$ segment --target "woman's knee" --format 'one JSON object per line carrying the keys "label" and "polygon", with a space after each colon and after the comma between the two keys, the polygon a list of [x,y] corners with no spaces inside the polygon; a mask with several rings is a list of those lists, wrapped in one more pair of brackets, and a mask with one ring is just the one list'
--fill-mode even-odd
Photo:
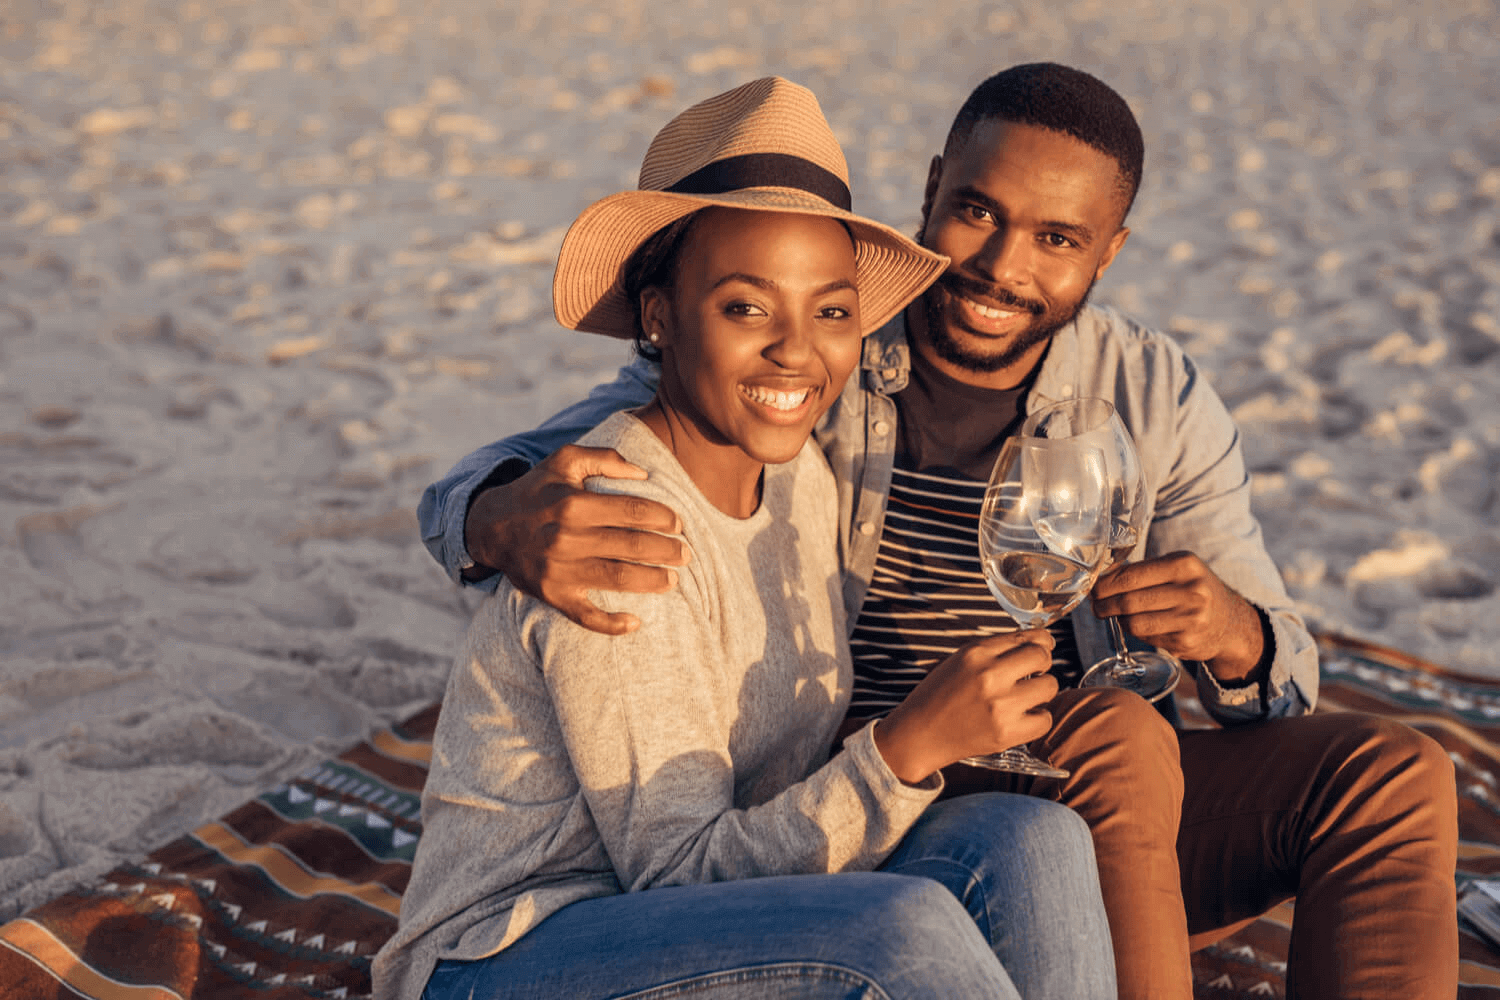
{"label": "woman's knee", "polygon": [[[958,902],[969,923],[984,938],[1023,994],[1060,977],[1071,983],[1112,982],[1113,961],[1089,828],[1074,811],[1046,799],[1005,793],[981,793],[933,804],[886,864],[887,872],[910,876]],[[1095,996],[1098,990],[1069,988],[1053,995]]]}
{"label": "woman's knee", "polygon": [[983,821],[994,837],[1008,849],[1027,855],[1043,853],[1050,857],[1065,858],[1092,868],[1094,861],[1093,841],[1087,823],[1072,809],[1049,800],[1031,796],[1007,796],[1021,801],[1000,801],[1000,796],[988,796],[989,801],[982,803],[989,813]]}
{"label": "woman's knee", "polygon": [[865,900],[862,911],[872,922],[891,929],[897,935],[912,933],[919,935],[929,933],[942,934],[969,923],[968,915],[952,894],[937,883],[929,879],[882,872],[873,874],[871,886],[865,890]]}
{"label": "woman's knee", "polygon": [[[948,888],[929,878],[890,873],[872,873],[861,889],[862,908],[846,925],[851,944],[860,957],[848,963],[891,996],[961,995],[965,993],[945,993],[946,989],[983,990],[976,995],[1013,997],[1010,981],[969,913]],[[942,962],[933,963],[934,956],[943,956]]]}
{"label": "woman's knee", "polygon": [[1068,807],[1037,797],[1003,793],[982,793],[935,804],[892,858],[888,870],[923,876],[944,884],[984,927],[997,918],[995,909],[1005,910],[1018,900],[1048,901],[1031,905],[1074,907],[1090,903],[1097,892],[1098,876],[1092,835],[1085,821]]}
{"label": "woman's knee", "polygon": [[918,853],[932,855],[955,850],[986,850],[1013,857],[1043,853],[1051,857],[1069,857],[1093,865],[1093,847],[1088,825],[1072,809],[1049,800],[1030,795],[992,792],[968,795],[936,803],[929,808],[908,835],[910,844]]}
{"label": "woman's knee", "polygon": [[1113,958],[1090,830],[1084,820],[1067,807],[1036,797],[998,793],[970,795],[930,807],[933,821],[944,835],[924,841],[901,870],[943,884],[962,904],[1024,996],[1046,984],[1066,984],[1059,989],[1040,989],[1050,995],[1095,996],[1113,993],[1102,985],[1113,984]]}

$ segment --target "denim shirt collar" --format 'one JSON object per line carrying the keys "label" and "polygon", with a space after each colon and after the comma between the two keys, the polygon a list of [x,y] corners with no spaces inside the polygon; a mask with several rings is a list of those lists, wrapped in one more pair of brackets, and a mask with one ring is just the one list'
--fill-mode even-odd
{"label": "denim shirt collar", "polygon": [[894,394],[905,388],[910,378],[910,349],[906,336],[905,314],[904,310],[864,339],[860,367],[865,388],[885,396]]}

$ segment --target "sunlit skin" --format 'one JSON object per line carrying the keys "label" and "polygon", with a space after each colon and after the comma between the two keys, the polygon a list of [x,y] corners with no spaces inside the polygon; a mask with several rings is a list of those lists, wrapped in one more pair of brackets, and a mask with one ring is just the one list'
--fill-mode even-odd
{"label": "sunlit skin", "polygon": [[[933,158],[925,191],[920,242],[953,258],[946,276],[905,312],[912,347],[934,366],[963,383],[992,388],[1013,388],[1036,369],[1053,331],[1075,316],[1093,283],[1106,272],[1129,235],[1122,222],[1126,206],[1115,160],[1074,138],[1032,126],[992,120],[980,122],[950,159]],[[472,508],[467,523],[489,527],[468,531],[470,549],[575,620],[600,631],[625,632],[638,624],[629,615],[606,615],[587,601],[587,587],[660,593],[676,584],[675,567],[690,557],[675,538],[676,514],[659,504],[584,492],[581,484],[590,474],[641,477],[643,473],[612,454],[566,447],[509,488],[486,491]],[[1237,685],[1264,668],[1273,652],[1254,608],[1218,578],[1196,554],[1179,552],[1113,569],[1101,577],[1093,592],[1095,614],[1118,617],[1128,632],[1186,660],[1203,660],[1219,681]],[[674,427],[693,453],[738,449],[735,436],[703,430],[717,423],[687,418],[688,408]],[[752,510],[759,470],[747,451],[735,497],[736,510]],[[774,368],[773,359],[756,353],[755,364]],[[828,378],[840,387],[849,369]],[[850,366],[858,350],[857,334],[851,341]],[[735,250],[745,244],[736,226]]]}
{"label": "sunlit skin", "polygon": [[642,292],[642,325],[662,352],[662,376],[655,399],[637,414],[664,441],[708,500],[731,517],[749,517],[758,507],[762,466],[793,460],[843,387],[858,360],[862,341],[853,239],[843,225],[829,218],[711,207],[696,219],[679,252],[674,287]]}
{"label": "sunlit skin", "polygon": [[1125,202],[1116,161],[1071,136],[1032,126],[991,119],[980,122],[951,158],[933,157],[924,198],[921,243],[953,259],[947,273],[906,311],[914,348],[938,369],[967,384],[1007,389],[1019,383],[1036,366],[1053,332],[1075,316],[1092,284],[1107,271],[1130,231],[1122,225]]}
{"label": "sunlit skin", "polygon": [[[941,371],[964,383],[998,389],[1016,386],[1037,367],[1053,333],[1077,314],[1094,282],[1106,272],[1130,233],[1122,224],[1126,205],[1116,161],[1073,137],[1034,126],[989,119],[976,125],[965,144],[948,160],[935,156],[928,175],[920,241],[953,259],[948,272],[906,311],[913,349]],[[1113,569],[1101,577],[1093,592],[1095,614],[1119,617],[1127,631],[1185,659],[1202,659],[1222,682],[1239,683],[1249,677],[1269,652],[1256,611],[1192,553],[1180,552]]]}

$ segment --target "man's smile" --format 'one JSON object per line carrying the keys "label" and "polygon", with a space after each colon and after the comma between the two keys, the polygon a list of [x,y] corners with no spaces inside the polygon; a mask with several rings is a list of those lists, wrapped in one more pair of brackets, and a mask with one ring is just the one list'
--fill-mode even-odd
{"label": "man's smile", "polygon": [[1019,321],[1023,326],[1046,312],[1045,304],[1026,300],[1001,287],[988,285],[967,276],[950,272],[938,281],[937,290],[949,300],[953,319],[959,327],[980,335],[1003,335],[1015,332]]}
{"label": "man's smile", "polygon": [[1028,327],[1035,321],[1036,314],[1025,302],[1016,303],[1001,297],[1002,304],[996,304],[993,296],[984,296],[992,301],[983,301],[954,287],[944,288],[950,303],[951,319],[956,327],[981,336],[1005,336],[1017,333]]}
{"label": "man's smile", "polygon": [[992,319],[1000,319],[1018,315],[1017,312],[1004,310],[996,307],[991,307],[967,298],[962,298],[964,303],[982,316]]}

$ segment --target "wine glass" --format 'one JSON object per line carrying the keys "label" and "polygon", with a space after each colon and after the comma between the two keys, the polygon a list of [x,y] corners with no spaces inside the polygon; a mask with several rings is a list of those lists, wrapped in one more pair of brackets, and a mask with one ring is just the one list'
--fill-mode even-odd
{"label": "wine glass", "polygon": [[[1023,628],[1044,628],[1066,615],[1084,599],[1108,557],[1109,495],[1105,458],[1100,449],[1076,440],[1056,440],[1018,435],[1004,443],[983,499],[978,528],[978,548],[987,585],[999,604]],[[1052,777],[1067,777],[1069,773],[1037,758],[1021,745],[1000,753],[966,758],[964,763],[991,769]]]}
{"label": "wine glass", "polygon": [[[1146,528],[1145,478],[1133,439],[1112,405],[1104,399],[1085,397],[1045,406],[1029,416],[1020,433],[1050,438],[1072,438],[1097,448],[1104,454],[1110,486],[1111,498],[1109,554],[1105,567],[1124,561],[1137,545]],[[1129,649],[1117,616],[1106,619],[1115,653],[1090,667],[1079,681],[1081,687],[1110,686],[1128,689],[1153,703],[1173,690],[1183,674],[1177,658],[1160,650],[1140,651]]]}

